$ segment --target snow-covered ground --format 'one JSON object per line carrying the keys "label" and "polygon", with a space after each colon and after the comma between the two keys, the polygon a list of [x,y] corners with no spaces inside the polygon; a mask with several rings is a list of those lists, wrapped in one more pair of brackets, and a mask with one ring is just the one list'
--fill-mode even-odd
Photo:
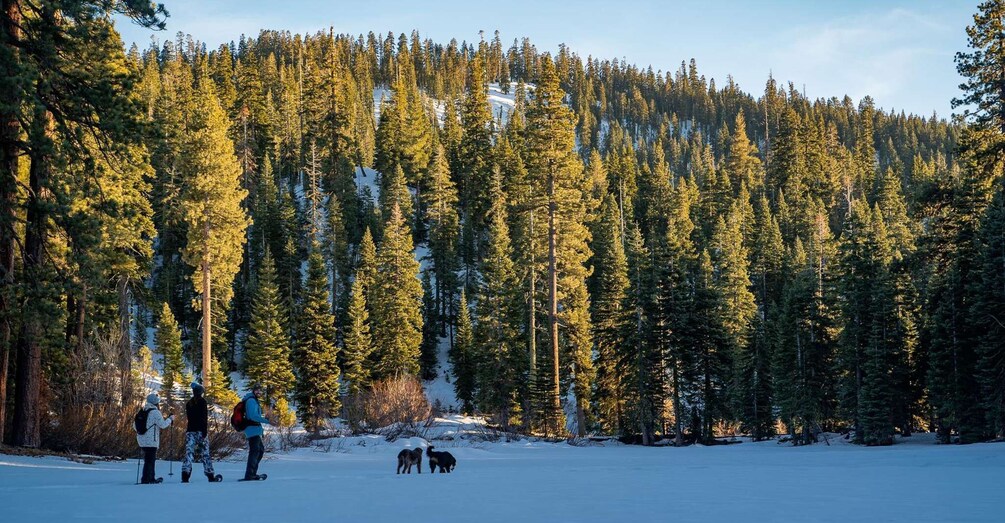
{"label": "snow-covered ground", "polygon": [[229,460],[216,467],[226,477],[222,484],[209,484],[198,474],[192,484],[180,484],[177,462],[170,477],[167,463],[159,462],[158,473],[165,477],[165,485],[135,487],[136,461],[80,464],[59,458],[0,457],[0,520],[13,522],[86,520],[159,522],[240,521],[416,521],[471,522],[770,521],[1003,521],[1005,501],[1000,489],[1005,479],[1005,445],[938,446],[925,434],[888,448],[864,448],[842,443],[796,448],[769,442],[714,447],[648,448],[621,445],[577,447],[566,444],[520,441],[507,443],[433,442],[457,457],[457,469],[450,475],[395,475],[396,455],[401,448],[423,444],[418,438],[388,443],[377,437],[337,439],[330,452],[301,449],[289,454],[269,454],[259,470],[270,475],[265,483],[237,483],[244,463]]}

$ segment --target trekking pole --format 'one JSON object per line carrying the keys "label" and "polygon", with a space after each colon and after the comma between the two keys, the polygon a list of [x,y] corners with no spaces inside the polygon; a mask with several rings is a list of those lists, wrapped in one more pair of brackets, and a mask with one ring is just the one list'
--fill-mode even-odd
{"label": "trekking pole", "polygon": [[139,484],[140,480],[140,464],[143,452],[142,448],[140,448],[140,452],[138,456],[137,463],[137,467],[136,484]]}
{"label": "trekking pole", "polygon": [[169,476],[173,476],[173,461],[172,457],[170,453],[174,450],[174,440],[173,431],[169,433],[169,452],[168,456],[169,462]]}

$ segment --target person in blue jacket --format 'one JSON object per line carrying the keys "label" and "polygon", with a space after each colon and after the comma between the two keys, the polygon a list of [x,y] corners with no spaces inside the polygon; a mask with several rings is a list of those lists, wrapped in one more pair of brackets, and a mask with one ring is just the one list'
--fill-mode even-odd
{"label": "person in blue jacket", "polygon": [[245,416],[249,425],[243,430],[248,442],[249,449],[245,480],[260,480],[265,478],[258,474],[258,466],[264,454],[264,445],[262,439],[264,431],[262,425],[269,424],[268,420],[264,417],[258,399],[262,391],[260,385],[253,385],[250,392],[243,398],[245,405]]}

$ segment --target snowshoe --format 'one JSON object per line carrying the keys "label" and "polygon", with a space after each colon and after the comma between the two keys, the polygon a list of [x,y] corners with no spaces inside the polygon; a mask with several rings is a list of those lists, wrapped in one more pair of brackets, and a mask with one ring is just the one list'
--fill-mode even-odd
{"label": "snowshoe", "polygon": [[242,479],[238,480],[239,481],[263,481],[267,479],[267,474],[260,474],[253,477],[246,477]]}
{"label": "snowshoe", "polygon": [[206,474],[207,478],[209,482],[222,482],[223,478],[223,476],[219,474]]}
{"label": "snowshoe", "polygon": [[142,484],[159,484],[163,482],[163,479],[164,478],[160,477],[150,481],[143,481]]}

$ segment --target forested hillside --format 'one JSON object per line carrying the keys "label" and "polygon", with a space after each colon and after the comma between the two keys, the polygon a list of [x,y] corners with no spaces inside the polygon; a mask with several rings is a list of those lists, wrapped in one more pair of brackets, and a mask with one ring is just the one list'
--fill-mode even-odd
{"label": "forested hillside", "polygon": [[[645,445],[667,437],[679,445],[742,432],[758,440],[788,433],[797,444],[814,442],[819,432],[851,430],[856,442],[889,445],[897,434],[936,430],[942,441],[976,442],[1005,436],[1005,198],[1002,157],[1005,146],[1005,96],[999,92],[1005,51],[991,36],[1001,31],[1002,1],[985,3],[969,31],[972,49],[956,58],[967,83],[958,104],[966,115],[956,120],[883,111],[869,98],[811,99],[769,77],[762,88],[707,79],[693,60],[670,72],[577,54],[574,49],[539,50],[526,38],[506,45],[498,33],[468,42],[432,42],[416,32],[358,35],[264,31],[212,50],[185,34],[146,49],[124,47],[110,20],[115,12],[156,27],[165,16],[145,3],[5,0],[0,113],[0,304],[2,357],[0,416],[9,442],[23,446],[44,446],[46,429],[83,395],[93,401],[132,404],[138,368],[154,349],[167,393],[191,371],[201,373],[209,396],[229,409],[231,370],[263,385],[271,401],[294,406],[305,427],[316,428],[376,382],[409,374],[427,380],[447,372],[463,409],[510,431],[554,435],[600,433],[636,438]],[[93,398],[76,379],[97,357],[118,376],[118,390]],[[507,111],[492,111],[489,85],[515,100]]]}

